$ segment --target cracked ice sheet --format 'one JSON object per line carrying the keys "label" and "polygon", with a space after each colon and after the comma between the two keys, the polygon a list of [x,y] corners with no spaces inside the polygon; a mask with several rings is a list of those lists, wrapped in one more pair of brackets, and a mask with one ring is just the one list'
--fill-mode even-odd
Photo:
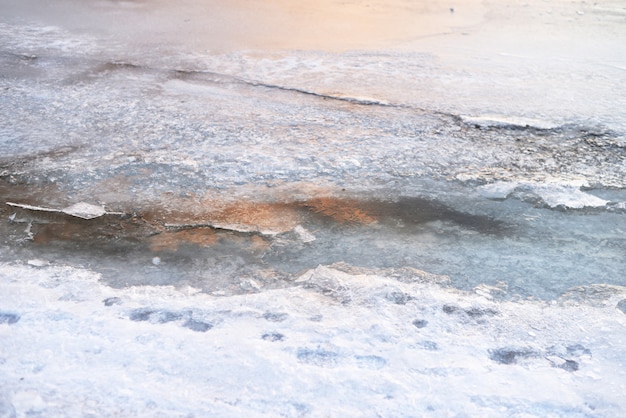
{"label": "cracked ice sheet", "polygon": [[579,288],[555,302],[500,301],[498,289],[483,288],[467,293],[445,287],[445,278],[421,273],[413,279],[339,267],[319,267],[301,276],[298,287],[232,297],[213,297],[190,288],[138,287],[117,290],[99,284],[99,275],[89,270],[58,265],[38,267],[15,263],[0,265],[3,300],[0,310],[0,411],[6,415],[77,416],[89,415],[180,416],[191,414],[226,416],[356,416],[370,410],[372,416],[441,415],[494,416],[621,416],[626,412],[625,373],[621,364],[626,354],[626,288],[605,286]]}

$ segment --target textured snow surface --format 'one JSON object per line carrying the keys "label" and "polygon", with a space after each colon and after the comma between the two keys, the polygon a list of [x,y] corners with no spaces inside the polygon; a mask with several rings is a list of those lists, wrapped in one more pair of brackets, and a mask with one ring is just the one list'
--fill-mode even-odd
{"label": "textured snow surface", "polygon": [[626,355],[626,288],[603,286],[577,289],[556,302],[499,301],[499,289],[483,287],[463,293],[443,286],[446,278],[417,272],[413,276],[355,270],[343,265],[316,268],[304,274],[294,288],[223,298],[208,296],[190,288],[140,287],[117,290],[98,284],[98,275],[86,269],[63,266],[32,266],[15,263],[0,265],[0,285],[4,294],[0,311],[0,407],[5,416],[188,416],[421,416],[620,416],[625,410],[626,372],[622,364]]}

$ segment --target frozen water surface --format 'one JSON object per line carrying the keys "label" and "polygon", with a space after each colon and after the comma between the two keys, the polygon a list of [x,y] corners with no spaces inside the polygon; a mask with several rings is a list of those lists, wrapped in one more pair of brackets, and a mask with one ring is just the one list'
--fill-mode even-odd
{"label": "frozen water surface", "polygon": [[157,416],[623,416],[626,242],[626,93],[626,10],[618,0],[588,3],[552,2],[344,2],[180,2],[102,1],[0,1],[0,275],[0,416],[63,416],[118,415]]}

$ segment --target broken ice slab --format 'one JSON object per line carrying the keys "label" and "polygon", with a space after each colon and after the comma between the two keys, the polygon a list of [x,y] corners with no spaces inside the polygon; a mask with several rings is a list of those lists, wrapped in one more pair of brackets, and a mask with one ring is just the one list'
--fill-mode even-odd
{"label": "broken ice slab", "polygon": [[103,207],[83,202],[79,202],[61,209],[50,208],[16,203],[10,202],[6,202],[7,205],[12,207],[34,212],[52,213],[63,214],[87,220],[101,217],[105,215],[126,215],[122,212],[108,212]]}

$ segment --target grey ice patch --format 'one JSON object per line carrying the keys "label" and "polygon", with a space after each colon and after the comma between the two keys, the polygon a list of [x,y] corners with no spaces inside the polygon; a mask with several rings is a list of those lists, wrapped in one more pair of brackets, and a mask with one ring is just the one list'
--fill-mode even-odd
{"label": "grey ice patch", "polygon": [[266,341],[274,342],[278,342],[283,341],[285,337],[283,334],[279,333],[264,333],[261,338]]}
{"label": "grey ice patch", "polygon": [[469,317],[474,318],[479,318],[485,316],[493,316],[498,315],[499,312],[493,309],[489,308],[471,307],[473,308],[465,309],[464,311]]}
{"label": "grey ice patch", "polygon": [[185,321],[182,326],[196,332],[205,332],[209,330],[213,327],[213,324],[207,322],[194,319],[191,317],[192,313],[191,311],[187,311],[179,312],[147,308],[137,308],[130,312],[129,317],[130,320],[138,322],[144,322],[157,323],[161,324],[178,321],[185,319]]}
{"label": "grey ice patch", "polygon": [[160,323],[165,323],[175,321],[182,319],[185,315],[181,313],[162,310],[158,310],[147,308],[139,308],[134,310],[130,312],[129,318],[133,321],[141,322],[146,321]]}
{"label": "grey ice patch", "polygon": [[412,321],[412,325],[413,325],[417,328],[423,328],[427,326],[428,322],[427,320],[421,319],[414,319],[416,320]]}
{"label": "grey ice patch", "polygon": [[459,307],[452,305],[444,305],[442,308],[443,312],[447,314],[452,314],[459,311],[460,309]]}
{"label": "grey ice patch", "polygon": [[571,360],[564,360],[566,361],[562,364],[558,366],[558,367],[570,372],[579,370],[579,363],[575,361]]}
{"label": "grey ice patch", "polygon": [[507,365],[516,363],[520,359],[539,356],[537,352],[529,348],[521,347],[504,347],[501,348],[489,350],[489,355],[490,359],[498,363]]}
{"label": "grey ice patch", "polygon": [[281,322],[285,321],[288,317],[289,315],[286,313],[278,313],[266,312],[261,316],[265,319],[271,322]]}
{"label": "grey ice patch", "polygon": [[8,324],[10,325],[15,323],[19,321],[20,317],[20,315],[15,313],[7,312],[1,312],[0,310],[0,324]]}
{"label": "grey ice patch", "polygon": [[340,358],[339,354],[334,352],[325,350],[320,348],[315,349],[303,348],[299,348],[296,355],[298,360],[303,363],[313,365],[320,367],[334,367],[338,365]]}
{"label": "grey ice patch", "polygon": [[404,305],[415,298],[408,294],[403,292],[393,291],[395,292],[390,292],[385,295],[385,299],[395,304],[402,305]]}
{"label": "grey ice patch", "polygon": [[183,325],[183,327],[185,327],[197,332],[205,332],[209,330],[213,327],[213,325],[209,323],[197,320],[191,319],[190,317]]}
{"label": "grey ice patch", "polygon": [[104,305],[108,307],[115,305],[120,305],[122,304],[122,300],[118,297],[111,297],[103,300]]}

